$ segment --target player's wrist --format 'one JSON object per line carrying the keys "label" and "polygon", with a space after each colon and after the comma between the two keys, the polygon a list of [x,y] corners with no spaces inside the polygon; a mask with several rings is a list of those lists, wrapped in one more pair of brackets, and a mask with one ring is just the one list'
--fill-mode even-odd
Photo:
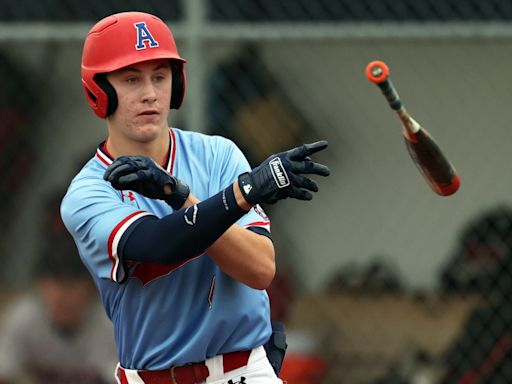
{"label": "player's wrist", "polygon": [[[178,210],[182,208],[187,200],[190,194],[190,189],[187,184],[172,176],[172,183],[166,183],[164,186],[164,199],[174,210]],[[170,189],[171,193],[167,193]]]}
{"label": "player's wrist", "polygon": [[233,191],[237,205],[241,208],[246,211],[249,211],[253,205],[247,201],[240,187],[239,180],[236,180],[233,184]]}
{"label": "player's wrist", "polygon": [[190,193],[182,208],[187,208],[196,204],[200,203],[201,201],[191,193]]}
{"label": "player's wrist", "polygon": [[168,184],[164,184],[163,188],[165,196],[166,195],[171,195],[173,191],[172,185],[169,182]]}
{"label": "player's wrist", "polygon": [[258,195],[254,184],[252,178],[252,173],[246,172],[239,175],[236,184],[241,195],[246,202],[252,206],[253,206],[260,202],[257,197]]}

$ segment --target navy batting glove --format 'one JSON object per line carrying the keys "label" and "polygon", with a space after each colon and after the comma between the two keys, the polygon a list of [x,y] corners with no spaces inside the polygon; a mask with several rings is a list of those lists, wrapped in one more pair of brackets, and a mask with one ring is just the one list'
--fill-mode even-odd
{"label": "navy batting glove", "polygon": [[329,168],[325,165],[313,162],[309,156],[328,147],[328,141],[319,141],[317,142],[303,145],[290,150],[273,155],[268,158],[250,172],[241,174],[238,179],[240,189],[245,199],[249,204],[254,205],[258,203],[264,203],[273,204],[279,200],[289,198],[293,198],[301,200],[312,200],[312,194],[308,191],[317,192],[318,190],[317,184],[311,179],[301,174],[314,174],[324,176],[328,176],[330,172]]}
{"label": "navy batting glove", "polygon": [[[104,174],[103,178],[111,183],[114,188],[118,190],[131,190],[149,198],[164,200],[176,211],[181,208],[190,194],[190,189],[187,185],[168,173],[149,157],[139,156],[121,156],[114,161],[107,169]],[[164,185],[170,185],[172,193],[167,195],[164,191]]]}

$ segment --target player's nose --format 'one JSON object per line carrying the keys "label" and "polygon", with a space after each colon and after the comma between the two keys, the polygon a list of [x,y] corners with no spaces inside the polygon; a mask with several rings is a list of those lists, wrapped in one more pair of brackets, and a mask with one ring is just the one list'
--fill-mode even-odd
{"label": "player's nose", "polygon": [[143,83],[142,91],[141,96],[143,102],[152,102],[156,101],[157,97],[157,93],[155,87],[155,86],[151,80],[152,79],[145,79]]}

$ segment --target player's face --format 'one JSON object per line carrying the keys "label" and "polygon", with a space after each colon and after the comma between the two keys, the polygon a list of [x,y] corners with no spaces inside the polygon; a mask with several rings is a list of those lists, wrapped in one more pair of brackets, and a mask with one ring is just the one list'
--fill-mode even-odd
{"label": "player's face", "polygon": [[126,140],[141,142],[151,142],[167,131],[167,123],[171,94],[172,76],[169,62],[165,59],[147,61],[129,66],[108,74],[107,78],[116,91],[118,99],[118,106],[114,114],[109,117],[109,126],[114,132],[110,133],[120,135]]}

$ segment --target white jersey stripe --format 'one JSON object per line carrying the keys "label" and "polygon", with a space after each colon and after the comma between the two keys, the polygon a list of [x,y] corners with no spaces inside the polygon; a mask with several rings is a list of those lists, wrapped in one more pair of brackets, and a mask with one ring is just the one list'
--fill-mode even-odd
{"label": "white jersey stripe", "polygon": [[96,154],[99,159],[106,165],[108,166],[113,163],[112,159],[101,151],[99,147]]}

